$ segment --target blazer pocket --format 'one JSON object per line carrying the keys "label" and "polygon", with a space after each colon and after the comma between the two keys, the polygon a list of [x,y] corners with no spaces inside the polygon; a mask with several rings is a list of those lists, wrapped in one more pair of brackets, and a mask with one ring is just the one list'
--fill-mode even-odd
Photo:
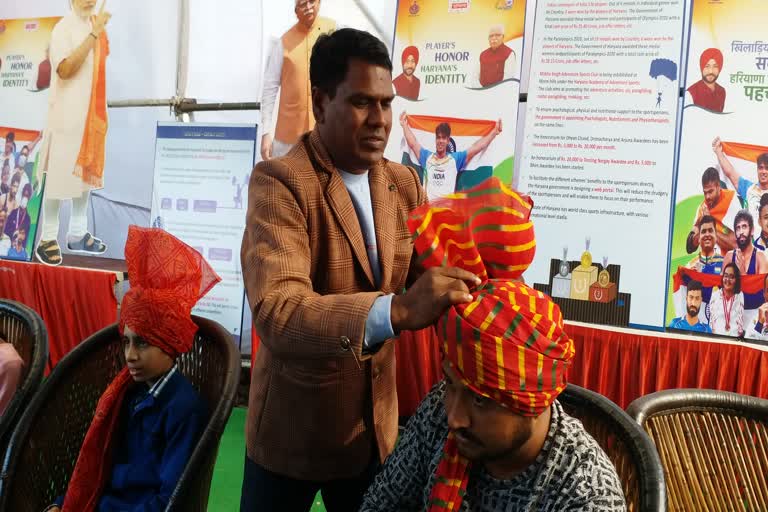
{"label": "blazer pocket", "polygon": [[396,294],[402,292],[405,286],[413,254],[413,240],[409,237],[395,241],[395,252],[392,267],[392,283],[391,281],[392,292]]}

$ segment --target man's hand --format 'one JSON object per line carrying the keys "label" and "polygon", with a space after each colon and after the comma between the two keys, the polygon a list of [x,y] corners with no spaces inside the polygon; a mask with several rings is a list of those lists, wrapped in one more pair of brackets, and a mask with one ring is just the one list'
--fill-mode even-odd
{"label": "man's hand", "polygon": [[706,203],[705,201],[704,203],[702,203],[700,211],[701,213],[701,217],[708,215],[710,215],[710,212]]}
{"label": "man's hand", "polygon": [[272,158],[273,138],[271,134],[267,133],[262,136],[261,147],[261,152],[262,160],[266,161]]}
{"label": "man's hand", "polygon": [[495,136],[499,135],[502,131],[502,120],[500,119],[498,119],[494,128],[494,132],[493,130],[494,136]]}
{"label": "man's hand", "polygon": [[407,113],[404,111],[400,114],[399,119],[400,124],[404,129],[407,125]]}
{"label": "man's hand", "polygon": [[713,141],[712,144],[712,148],[715,154],[718,156],[722,155],[723,153],[722,143],[720,138],[716,137]]}
{"label": "man's hand", "polygon": [[106,1],[104,1],[93,23],[93,29],[92,31],[94,35],[99,36],[106,26],[111,17],[111,13],[105,11]]}
{"label": "man's hand", "polygon": [[436,267],[428,270],[418,278],[412,287],[403,294],[394,296],[391,306],[391,321],[393,330],[397,333],[403,330],[416,330],[424,328],[434,323],[445,310],[454,305],[471,302],[473,300],[466,282],[475,285],[480,284],[480,279],[468,271],[454,267]]}

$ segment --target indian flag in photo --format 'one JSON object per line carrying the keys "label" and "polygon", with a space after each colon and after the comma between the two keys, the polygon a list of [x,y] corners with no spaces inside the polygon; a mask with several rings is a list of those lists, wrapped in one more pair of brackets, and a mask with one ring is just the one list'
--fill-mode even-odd
{"label": "indian flag in photo", "polygon": [[755,223],[755,237],[759,236],[760,229],[757,223],[758,211],[760,199],[764,193],[757,184],[757,160],[763,155],[768,155],[768,147],[751,144],[736,142],[730,142],[722,141],[723,152],[729,159],[735,170],[747,180],[740,180],[736,190],[743,207],[748,209],[752,215]]}
{"label": "indian flag in photo", "polygon": [[[431,200],[459,191],[471,188],[493,175],[499,176],[502,181],[510,181],[514,158],[509,153],[510,148],[506,148],[494,141],[485,149],[474,155],[468,154],[468,150],[480,139],[490,134],[496,126],[496,120],[480,120],[421,115],[407,115],[407,123],[422,149],[418,156],[409,146],[405,138],[401,140],[402,163],[416,169],[427,192],[427,196]],[[436,155],[436,128],[445,122],[450,128],[450,136],[446,155],[441,158]]]}

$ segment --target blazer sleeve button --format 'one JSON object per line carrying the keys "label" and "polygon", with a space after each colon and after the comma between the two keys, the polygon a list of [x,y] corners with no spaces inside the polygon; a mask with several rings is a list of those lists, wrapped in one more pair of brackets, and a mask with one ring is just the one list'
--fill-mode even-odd
{"label": "blazer sleeve button", "polygon": [[351,344],[350,339],[346,336],[341,336],[340,341],[341,346],[342,350],[346,351],[350,350],[351,346]]}

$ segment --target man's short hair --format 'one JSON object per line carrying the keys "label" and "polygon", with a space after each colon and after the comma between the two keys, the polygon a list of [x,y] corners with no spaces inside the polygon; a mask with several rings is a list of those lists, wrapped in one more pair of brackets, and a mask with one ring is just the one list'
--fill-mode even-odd
{"label": "man's short hair", "polygon": [[699,220],[696,226],[700,229],[703,224],[707,224],[711,223],[712,225],[716,227],[716,220],[713,216],[709,215],[703,215]]}
{"label": "man's short hair", "polygon": [[706,186],[707,184],[714,183],[720,183],[720,179],[718,170],[713,167],[708,167],[704,172],[702,176],[702,186]]}
{"label": "man's short hair", "polygon": [[11,180],[11,184],[18,183],[16,184],[20,183],[21,179],[21,174],[14,174],[14,175]]}
{"label": "man's short hair", "polygon": [[451,129],[450,124],[446,123],[447,122],[443,122],[439,124],[438,124],[435,130],[436,137],[437,136],[441,136],[450,137],[451,133]]}
{"label": "man's short hair", "polygon": [[762,211],[766,205],[767,207],[768,205],[768,194],[763,194],[760,199],[760,201],[758,209],[758,217],[762,216]]}
{"label": "man's short hair", "polygon": [[746,209],[741,209],[736,215],[734,221],[734,230],[740,221],[746,220],[751,230],[755,229],[754,228],[754,221],[753,217],[750,212]]}
{"label": "man's short hair", "polygon": [[495,24],[491,26],[489,30],[489,34],[494,33],[499,33],[503,35],[505,34],[505,28],[503,24]]}
{"label": "man's short hair", "polygon": [[393,68],[389,53],[384,43],[374,36],[367,32],[350,28],[344,28],[320,36],[313,47],[310,62],[310,82],[312,87],[316,87],[331,98],[335,96],[338,85],[345,80],[351,59],[358,59],[372,65],[383,67],[391,73]]}
{"label": "man's short hair", "polygon": [[756,163],[757,167],[763,166],[764,168],[768,168],[768,153],[761,153],[757,158]]}
{"label": "man's short hair", "polygon": [[701,291],[702,289],[702,284],[700,281],[694,280],[690,280],[687,286],[687,292],[696,291]]}

